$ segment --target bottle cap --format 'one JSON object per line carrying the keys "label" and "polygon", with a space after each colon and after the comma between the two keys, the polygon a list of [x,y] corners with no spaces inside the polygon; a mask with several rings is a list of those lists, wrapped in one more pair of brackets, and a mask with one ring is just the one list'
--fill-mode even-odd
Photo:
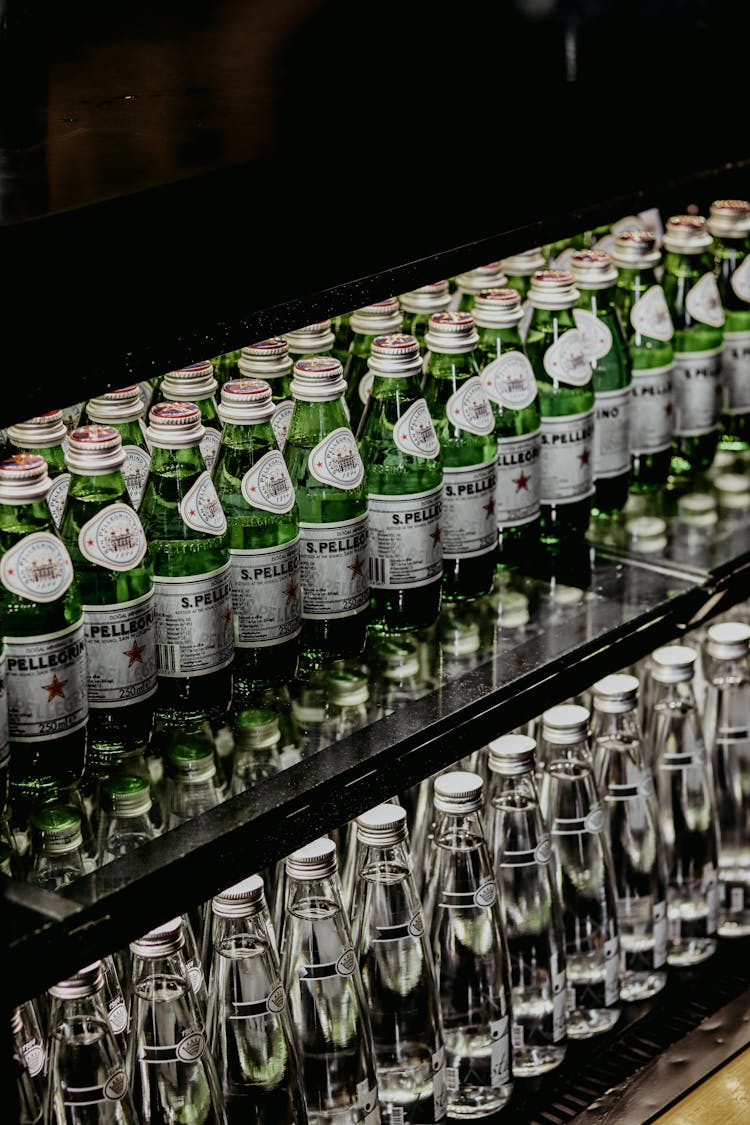
{"label": "bottle cap", "polygon": [[234,729],[234,735],[239,749],[255,750],[271,748],[279,743],[281,736],[278,716],[271,709],[243,709],[237,717],[242,719],[236,723]]}
{"label": "bottle cap", "polygon": [[503,262],[495,261],[456,275],[456,283],[459,290],[470,293],[476,293],[484,289],[505,287],[507,279],[503,271]]}
{"label": "bottle cap", "polygon": [[476,293],[472,314],[476,324],[481,327],[502,327],[515,325],[523,318],[520,295],[517,290],[510,288],[489,288]]}
{"label": "bottle cap", "polygon": [[709,655],[720,660],[740,659],[750,654],[750,626],[742,622],[719,622],[709,626],[706,636],[706,650]]}
{"label": "bottle cap", "polygon": [[351,332],[375,336],[396,333],[400,332],[403,322],[403,318],[397,297],[391,297],[378,302],[373,303],[352,312],[350,319]]}
{"label": "bottle cap", "polygon": [[144,777],[133,775],[116,775],[107,779],[102,786],[102,801],[104,808],[112,814],[121,817],[128,818],[141,816],[149,812],[152,806],[151,793],[149,783]]}
{"label": "bottle cap", "polygon": [[544,268],[545,260],[541,248],[534,248],[502,259],[500,264],[506,274],[512,276],[530,276],[534,273]]}
{"label": "bottle cap", "polygon": [[712,240],[705,217],[700,215],[676,215],[669,218],[666,224],[663,240],[663,245],[668,251],[686,254],[699,253],[711,247]]}
{"label": "bottle cap", "polygon": [[726,199],[728,200],[716,200],[711,203],[707,225],[710,233],[715,236],[741,238],[745,237],[750,231],[750,201],[744,200]]}
{"label": "bottle cap", "polygon": [[636,677],[626,674],[611,674],[596,682],[592,688],[594,709],[601,712],[615,714],[631,711],[636,708],[639,683]]}
{"label": "bottle cap", "polygon": [[178,742],[167,749],[166,755],[168,772],[171,777],[181,783],[193,784],[209,780],[215,776],[216,770],[214,751],[213,747],[197,742]]}
{"label": "bottle cap", "polygon": [[676,645],[668,645],[656,649],[651,655],[650,666],[652,678],[660,683],[673,683],[690,681],[693,677],[696,658],[696,652],[692,647]]}
{"label": "bottle cap", "polygon": [[65,455],[66,466],[74,473],[82,475],[103,475],[119,470],[125,462],[126,456],[122,446],[122,439],[120,433],[110,425],[91,424],[80,427],[71,432]]}
{"label": "bottle cap", "polygon": [[368,702],[370,693],[367,676],[360,672],[341,670],[333,670],[326,676],[326,686],[330,702],[338,706],[349,706],[360,705]]}
{"label": "bottle cap", "polygon": [[525,774],[533,771],[535,767],[535,757],[536,743],[534,739],[525,735],[513,734],[506,734],[489,742],[488,746],[489,752],[488,763],[490,771],[505,776],[516,776]]}
{"label": "bottle cap", "polygon": [[103,986],[104,980],[101,960],[97,960],[65,979],[56,983],[48,989],[49,994],[61,1000],[71,1000],[84,998],[96,994]]}
{"label": "bottle cap", "polygon": [[479,339],[472,313],[451,310],[431,314],[425,334],[425,345],[433,351],[440,353],[464,353],[472,351],[476,348]]}
{"label": "bottle cap", "polygon": [[423,370],[419,344],[416,338],[409,334],[395,333],[375,337],[371,343],[368,365],[369,369],[377,374],[397,376],[419,373]]}
{"label": "bottle cap", "polygon": [[750,478],[737,473],[721,473],[714,478],[713,483],[716,491],[719,507],[726,509],[747,509],[750,505]]}
{"label": "bottle cap", "polygon": [[630,268],[655,266],[660,260],[661,254],[656,244],[656,236],[649,230],[630,230],[617,233],[612,250],[612,257],[616,266]]}
{"label": "bottle cap", "polygon": [[404,638],[384,638],[377,646],[376,651],[380,674],[386,679],[398,681],[418,675],[419,671],[419,657],[414,643]]}
{"label": "bottle cap", "polygon": [[576,704],[561,704],[548,709],[542,714],[542,731],[543,737],[547,742],[557,745],[569,745],[587,739],[588,733],[590,714],[587,708]]}
{"label": "bottle cap", "polygon": [[172,400],[194,402],[202,401],[214,395],[218,387],[218,383],[214,375],[213,365],[209,359],[174,370],[165,374],[161,386],[161,390],[164,400]]}
{"label": "bottle cap", "polygon": [[433,782],[433,798],[434,806],[437,810],[458,815],[470,813],[481,808],[484,802],[482,778],[477,774],[467,771],[455,770],[438,776]]}
{"label": "bottle cap", "polygon": [[240,374],[246,378],[259,378],[266,379],[285,376],[291,373],[293,362],[289,354],[289,348],[288,341],[282,336],[268,338],[242,348],[240,357],[237,364]]}
{"label": "bottle cap", "polygon": [[200,408],[194,402],[160,402],[150,408],[149,415],[149,424],[145,434],[152,446],[165,449],[191,447],[199,445],[205,433],[205,429],[201,420]]}
{"label": "bottle cap", "polygon": [[310,356],[299,359],[294,365],[292,381],[290,387],[292,396],[303,401],[329,401],[340,397],[346,392],[346,383],[343,377],[343,367],[339,360],[332,357]]}
{"label": "bottle cap", "polygon": [[75,809],[61,805],[41,806],[31,817],[31,824],[42,852],[47,855],[62,855],[74,851],[82,845],[82,831],[80,815]]}
{"label": "bottle cap", "polygon": [[450,303],[451,297],[448,279],[438,281],[402,294],[399,298],[400,307],[404,310],[411,313],[430,313],[446,309]]}
{"label": "bottle cap", "polygon": [[0,462],[0,502],[14,504],[27,502],[45,497],[51,485],[46,461],[41,455],[32,453],[18,453],[7,458]]}
{"label": "bottle cap", "polygon": [[481,646],[481,638],[477,621],[449,620],[441,624],[440,631],[440,648],[445,655],[457,657],[466,656],[478,652]]}
{"label": "bottle cap", "polygon": [[517,629],[522,628],[529,623],[530,617],[528,596],[519,591],[507,589],[500,591],[497,597],[496,606],[496,619],[501,630]]}
{"label": "bottle cap", "polygon": [[718,519],[717,505],[714,496],[708,493],[687,493],[678,500],[677,513],[679,523],[694,527],[709,527],[714,525]]}
{"label": "bottle cap", "polygon": [[181,949],[185,945],[182,917],[176,917],[156,927],[130,944],[130,950],[139,957],[149,959],[155,959],[170,955]]}
{"label": "bottle cap", "polygon": [[554,269],[539,270],[532,275],[528,297],[529,303],[535,308],[559,310],[574,307],[579,297],[579,292],[575,287],[572,273],[566,270]]}
{"label": "bottle cap", "polygon": [[8,437],[11,443],[18,448],[47,448],[61,443],[67,436],[68,431],[64,421],[62,410],[57,409],[10,426],[7,431]]}
{"label": "bottle cap", "polygon": [[286,871],[289,876],[301,881],[314,881],[331,875],[337,870],[337,861],[335,841],[324,835],[292,853],[286,860]]}
{"label": "bottle cap", "polygon": [[335,334],[331,327],[330,319],[323,320],[284,334],[289,352],[298,355],[317,355],[330,350],[335,342]]}
{"label": "bottle cap", "polygon": [[102,424],[135,421],[143,414],[144,402],[139,384],[133,384],[89,399],[86,408],[88,416],[92,422]]}
{"label": "bottle cap", "polygon": [[406,811],[400,805],[385,802],[366,811],[356,818],[357,832],[357,837],[360,842],[369,846],[380,847],[390,847],[396,845],[407,838]]}
{"label": "bottle cap", "polygon": [[611,255],[607,252],[595,249],[577,250],[572,254],[570,262],[575,284],[585,289],[603,289],[611,287],[617,281],[617,271]]}
{"label": "bottle cap", "polygon": [[276,408],[272,400],[272,389],[269,383],[261,379],[243,378],[226,382],[221,389],[221,402],[216,409],[222,422],[249,425],[270,420]]}
{"label": "bottle cap", "polygon": [[660,517],[650,516],[637,516],[628,521],[626,525],[632,548],[640,553],[659,552],[667,547],[667,525],[665,520]]}
{"label": "bottle cap", "polygon": [[259,913],[265,906],[264,884],[261,875],[253,874],[234,885],[222,891],[212,899],[211,907],[214,914],[223,917],[247,917]]}

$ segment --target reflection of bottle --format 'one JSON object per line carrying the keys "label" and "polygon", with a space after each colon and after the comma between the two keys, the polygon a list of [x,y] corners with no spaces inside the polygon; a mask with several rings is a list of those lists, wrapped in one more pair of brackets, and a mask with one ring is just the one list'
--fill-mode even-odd
{"label": "reflection of bottle", "polygon": [[716,200],[711,205],[707,227],[714,239],[713,248],[717,279],[725,316],[722,358],[722,396],[720,449],[736,453],[750,449],[750,202],[745,200]]}

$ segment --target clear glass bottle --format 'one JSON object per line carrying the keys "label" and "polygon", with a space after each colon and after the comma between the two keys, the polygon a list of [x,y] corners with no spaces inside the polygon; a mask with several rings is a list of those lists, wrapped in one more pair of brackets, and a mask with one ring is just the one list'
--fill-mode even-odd
{"label": "clear glass bottle", "polygon": [[489,288],[501,288],[505,286],[507,281],[503,268],[503,262],[495,261],[458,274],[456,278],[456,289],[452,299],[450,307],[456,311],[469,313],[473,311],[474,300],[477,293]]}
{"label": "clear glass bottle", "polygon": [[244,379],[258,379],[268,382],[271,387],[271,400],[274,405],[274,411],[270,420],[278,448],[283,451],[293,406],[290,388],[293,364],[293,359],[289,352],[289,343],[285,337],[277,336],[259,341],[243,348],[238,363],[239,376]]}
{"label": "clear glass bottle", "polygon": [[231,781],[231,796],[252,788],[258,783],[282,770],[281,755],[281,730],[278,716],[271,708],[240,708],[233,712],[233,731],[235,739],[234,764]]}
{"label": "clear glass bottle", "polygon": [[216,394],[218,383],[215,377],[212,363],[206,360],[195,363],[165,374],[160,389],[161,398],[165,402],[180,402],[197,404],[204,429],[199,444],[201,454],[208,474],[212,474],[220,443],[222,426],[217,409]]}
{"label": "clear glass bottle", "polygon": [[413,336],[417,340],[421,351],[424,347],[424,338],[430,316],[435,312],[445,311],[449,307],[451,300],[450,288],[447,280],[440,280],[407,292],[399,296],[399,304],[403,317],[402,332]]}
{"label": "clear glass bottle", "polygon": [[46,498],[55,527],[59,527],[62,519],[69,482],[64,453],[67,444],[68,432],[63,416],[63,411],[58,409],[8,427],[8,438],[13,451],[41,454],[47,464],[49,478],[51,483]]}
{"label": "clear glass bottle", "polygon": [[350,318],[350,339],[348,355],[343,367],[343,375],[346,386],[346,403],[352,430],[356,434],[371,391],[373,376],[368,367],[371,344],[376,337],[401,333],[403,319],[397,297],[390,297],[353,311]]}
{"label": "clear glass bottle", "polygon": [[144,410],[144,402],[139,384],[133,384],[87,400],[87,417],[91,423],[111,426],[120,434],[125,460],[121,470],[131,502],[137,512],[140,505],[150,465],[151,457],[146,441],[142,418]]}
{"label": "clear glass bottle", "polygon": [[101,808],[99,820],[97,853],[100,866],[134,850],[155,837],[156,833],[151,817],[152,801],[149,783],[146,778],[134,775],[121,774],[109,778],[101,786]]}
{"label": "clear glass bottle", "polygon": [[83,850],[83,839],[80,816],[76,810],[64,805],[51,803],[43,805],[32,814],[30,824],[32,832],[32,865],[29,881],[47,890],[54,891],[70,883],[88,872]]}
{"label": "clear glass bottle", "polygon": [[716,276],[725,316],[721,370],[722,396],[719,449],[737,454],[750,450],[750,201],[729,199],[712,201],[707,226],[713,240],[713,250]]}
{"label": "clear glass bottle", "polygon": [[564,703],[549,708],[541,715],[541,728],[538,753],[536,757],[536,772],[542,808],[546,818],[548,810],[549,765],[558,758],[580,761],[593,767],[593,759],[590,742],[590,710],[580,704]]}
{"label": "clear glass bottle", "polygon": [[171,829],[198,816],[219,803],[219,795],[217,791],[217,775],[214,744],[209,734],[199,729],[193,732],[184,732],[175,736],[165,753],[166,789],[165,800],[166,830]]}
{"label": "clear glass bottle", "polygon": [[44,1038],[41,1032],[34,1002],[30,999],[11,1011],[11,1032],[18,1093],[18,1125],[37,1125],[42,1119],[46,1089],[45,1068],[46,1055]]}

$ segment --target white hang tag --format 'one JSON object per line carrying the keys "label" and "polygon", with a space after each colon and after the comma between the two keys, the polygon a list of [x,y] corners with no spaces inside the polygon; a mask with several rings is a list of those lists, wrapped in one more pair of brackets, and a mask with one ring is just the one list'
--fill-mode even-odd
{"label": "white hang tag", "polygon": [[294,403],[290,400],[285,400],[278,404],[271,418],[271,425],[274,432],[279,449],[283,450],[285,444],[291,418],[293,411]]}
{"label": "white hang tag", "polygon": [[361,378],[358,385],[358,396],[362,405],[367,405],[371,394],[374,377],[372,372],[368,370]]}
{"label": "white hang tag", "polygon": [[447,418],[452,425],[479,436],[491,434],[494,428],[494,416],[491,405],[478,376],[473,376],[461,385],[458,390],[451,395],[445,407]]}
{"label": "white hang tag", "polygon": [[[634,215],[628,215],[613,223],[611,227],[611,234],[615,236],[623,232],[636,231],[643,229],[643,221],[641,217]],[[597,242],[597,250],[600,245]]]}
{"label": "white hang tag", "polygon": [[73,577],[73,565],[65,545],[58,537],[48,532],[35,532],[26,536],[9,549],[0,561],[0,580],[8,591],[38,603],[48,603],[61,597],[71,584]]}
{"label": "white hang tag", "polygon": [[750,254],[741,263],[735,271],[731,279],[731,286],[736,296],[741,300],[746,302],[750,302]]}
{"label": "white hang tag", "polygon": [[666,342],[672,339],[674,332],[674,327],[662,287],[658,285],[653,285],[646,292],[632,307],[630,315],[631,324],[635,330],[651,338]]}
{"label": "white hang tag", "polygon": [[611,233],[603,236],[595,243],[596,250],[605,252],[611,255],[616,245],[616,235]]}
{"label": "white hang tag", "polygon": [[78,547],[84,557],[90,562],[114,571],[127,571],[139,565],[146,553],[147,543],[144,531],[136,512],[126,504],[116,503],[108,506],[99,512],[82,527],[78,536]]}
{"label": "white hang tag", "polygon": [[577,329],[569,329],[553,344],[546,350],[543,361],[544,369],[550,377],[574,386],[584,386],[591,378],[591,370],[586,352],[583,334]]}
{"label": "white hang tag", "polygon": [[520,351],[510,351],[502,354],[496,359],[487,364],[482,373],[482,380],[488,397],[508,409],[520,410],[532,404],[537,394],[536,383],[531,365],[526,356]]}
{"label": "white hang tag", "polygon": [[601,319],[587,310],[577,308],[572,311],[577,327],[583,336],[586,353],[589,362],[604,358],[612,348],[612,333],[608,325]]}
{"label": "white hang tag", "polygon": [[276,514],[286,514],[293,508],[295,501],[295,492],[282,454],[277,450],[272,450],[263,455],[243,477],[241,491],[245,500],[253,507]]}
{"label": "white hang tag", "polygon": [[421,397],[413,403],[401,416],[393,427],[393,441],[402,452],[425,458],[433,459],[439,455],[439,442],[426,401]]}
{"label": "white hang tag", "polygon": [[724,323],[724,314],[719,291],[715,278],[712,274],[706,272],[689,291],[686,298],[686,308],[691,317],[700,322],[716,328],[722,327]]}
{"label": "white hang tag", "polygon": [[337,427],[311,450],[308,459],[308,467],[312,476],[321,483],[344,489],[353,489],[359,486],[364,478],[364,467],[352,431],[345,427]]}
{"label": "white hang tag", "polygon": [[213,483],[207,471],[203,471],[180,503],[180,513],[185,524],[192,529],[214,535],[223,535],[227,529],[226,519]]}
{"label": "white hang tag", "polygon": [[572,256],[577,251],[575,247],[569,246],[561,251],[552,261],[552,268],[562,270],[570,270],[571,266]]}
{"label": "white hang tag", "polygon": [[652,207],[638,213],[641,224],[641,228],[649,231],[654,235],[658,248],[662,243],[664,229],[660,213],[657,207]]}

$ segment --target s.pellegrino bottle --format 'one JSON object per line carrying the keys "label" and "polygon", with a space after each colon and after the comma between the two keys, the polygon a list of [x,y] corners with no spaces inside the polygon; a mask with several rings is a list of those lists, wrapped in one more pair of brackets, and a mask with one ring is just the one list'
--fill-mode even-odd
{"label": "s.pellegrino bottle", "polygon": [[288,353],[294,363],[297,359],[312,356],[332,357],[335,340],[335,336],[330,318],[325,319],[292,331],[285,332],[282,337],[287,341]]}
{"label": "s.pellegrino bottle", "polygon": [[41,1033],[35,1000],[28,1000],[11,1011],[11,1028],[18,1100],[18,1125],[38,1125],[42,1120],[46,1090],[46,1083],[44,1071],[46,1058],[45,1039]]}
{"label": "s.pellegrino bottle", "polygon": [[667,220],[663,242],[665,248],[663,286],[671,317],[675,327],[674,352],[675,423],[671,475],[675,483],[686,482],[695,472],[704,472],[712,466],[718,442],[721,401],[721,363],[724,317],[720,294],[714,274],[714,263],[711,251],[712,240],[704,217],[699,215],[676,215]]}
{"label": "s.pellegrino bottle", "polygon": [[8,438],[13,451],[37,453],[43,457],[47,465],[50,484],[47,495],[47,500],[56,528],[60,525],[65,504],[69,482],[69,476],[65,462],[64,452],[68,437],[68,431],[63,416],[63,411],[58,409],[8,427]]}
{"label": "s.pellegrino bottle", "polygon": [[221,423],[218,413],[215,394],[218,388],[218,383],[215,377],[212,363],[207,359],[167,373],[163,378],[160,390],[162,400],[168,402],[177,401],[198,404],[204,431],[200,441],[200,449],[207,472],[211,475],[218,451],[221,437]]}
{"label": "s.pellegrino bottle", "polygon": [[293,406],[290,389],[293,361],[289,351],[289,344],[286,338],[277,335],[243,347],[238,363],[239,377],[246,379],[258,379],[268,382],[271,388],[271,400],[274,406],[271,423],[278,447],[283,451]]}
{"label": "s.pellegrino bottle", "polygon": [[725,317],[721,368],[722,396],[719,449],[733,453],[742,453],[750,448],[750,200],[715,200],[711,205],[707,226],[712,237],[715,269]]}
{"label": "s.pellegrino bottle", "polygon": [[615,302],[626,337],[631,365],[630,454],[630,492],[655,492],[665,487],[670,471],[674,425],[673,345],[674,328],[662,287],[656,281],[655,270],[662,258],[651,231],[621,231],[616,235],[612,249],[613,260],[618,269]]}
{"label": "s.pellegrino bottle", "polygon": [[424,395],[439,438],[443,471],[443,509],[441,530],[443,547],[443,597],[448,600],[474,599],[488,592],[492,587],[497,556],[497,528],[495,514],[495,494],[497,478],[497,443],[495,435],[495,417],[480,376],[480,364],[477,350],[478,336],[473,316],[467,312],[446,311],[431,315],[425,341],[430,350],[424,386]]}
{"label": "s.pellegrino bottle", "polygon": [[545,261],[541,248],[532,248],[532,249],[515,254],[501,260],[500,264],[506,277],[505,286],[517,290],[523,303],[527,297],[531,278],[535,272],[544,269]]}
{"label": "s.pellegrino bottle", "polygon": [[412,879],[405,809],[396,804],[386,802],[360,815],[356,821],[357,850],[355,880],[351,912],[353,937],[368,1000],[376,1060],[382,1125],[413,1125],[441,1121],[446,1115],[445,1060],[441,1013],[433,960],[419,899]]}
{"label": "s.pellegrino bottle", "polygon": [[368,366],[371,344],[376,337],[400,333],[402,329],[402,319],[398,298],[390,297],[353,311],[350,318],[350,339],[348,355],[342,371],[346,387],[346,404],[353,433],[358,433],[359,424],[370,394],[373,378]]}
{"label": "s.pellegrino bottle", "polygon": [[343,407],[344,384],[340,362],[332,358],[313,356],[296,362],[291,390],[295,404],[283,455],[295,490],[299,515],[301,574],[303,597],[302,650],[330,657],[359,656],[365,645],[369,604],[367,487],[363,463]]}
{"label": "s.pellegrino bottle", "polygon": [[459,273],[456,277],[456,290],[453,296],[450,307],[461,312],[472,312],[476,294],[488,288],[501,288],[506,285],[507,279],[501,261],[496,261]]}
{"label": "s.pellegrino bottle", "polygon": [[224,427],[213,476],[219,500],[227,519],[229,533],[235,654],[234,675],[235,702],[244,694],[254,680],[267,679],[285,681],[293,677],[297,666],[301,626],[300,543],[295,493],[283,455],[278,448],[272,427],[273,407],[270,384],[260,379],[239,379],[223,384],[219,411]]}
{"label": "s.pellegrino bottle", "polygon": [[381,630],[392,631],[430,627],[436,620],[440,609],[442,581],[442,555],[441,522],[443,485],[439,441],[420,386],[422,365],[418,343],[412,335],[397,334],[377,337],[371,343],[369,369],[373,376],[371,392],[360,423],[359,449],[367,470],[369,530],[370,627]]}
{"label": "s.pellegrino bottle", "polygon": [[398,299],[403,318],[401,331],[414,337],[422,349],[424,345],[424,337],[432,313],[446,310],[450,306],[451,296],[448,280],[440,280],[402,294]]}
{"label": "s.pellegrino bottle", "polygon": [[155,593],[158,688],[156,706],[157,719],[167,726],[206,719],[219,721],[230,708],[233,649],[229,541],[226,519],[199,449],[204,430],[198,405],[186,402],[161,402],[151,408],[147,433],[152,450],[152,463],[139,515],[151,550]]}
{"label": "s.pellegrino bottle", "polygon": [[89,399],[87,403],[87,416],[90,422],[113,427],[121,436],[125,460],[121,470],[133,507],[138,510],[150,465],[151,456],[145,438],[144,428],[141,421],[144,407],[140,386],[135,384]]}
{"label": "s.pellegrino bottle", "polygon": [[367,999],[348,920],[342,904],[335,845],[331,838],[323,837],[292,853],[286,860],[286,911],[281,950],[281,977],[290,1005],[299,1048],[308,1118],[311,1125],[380,1125],[380,1116],[375,1054]]}

